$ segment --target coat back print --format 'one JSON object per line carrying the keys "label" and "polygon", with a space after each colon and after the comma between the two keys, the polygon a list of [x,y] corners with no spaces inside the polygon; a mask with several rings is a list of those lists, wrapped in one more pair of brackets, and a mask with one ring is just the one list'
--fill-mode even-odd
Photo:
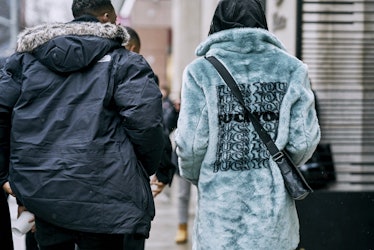
{"label": "coat back print", "polygon": [[[244,109],[226,84],[217,86],[218,104],[218,122],[219,126],[218,133],[218,141],[216,159],[214,166],[214,172],[223,171],[241,171],[265,168],[269,167],[269,159],[270,155],[258,134],[250,123],[249,118],[245,116]],[[264,129],[269,133],[273,140],[275,139],[278,127],[279,116],[279,112],[282,101],[288,87],[288,83],[278,82],[256,82],[251,84],[238,84],[239,88],[243,94],[247,107],[257,116]]]}

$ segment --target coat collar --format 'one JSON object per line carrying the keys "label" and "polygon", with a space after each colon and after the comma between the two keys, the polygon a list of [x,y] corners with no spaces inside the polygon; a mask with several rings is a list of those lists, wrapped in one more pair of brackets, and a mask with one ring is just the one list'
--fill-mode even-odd
{"label": "coat collar", "polygon": [[222,49],[226,50],[245,54],[254,51],[260,51],[276,47],[282,50],[286,50],[284,46],[273,34],[266,30],[261,28],[234,28],[232,29],[224,30],[213,34],[208,36],[208,38],[197,47],[196,52],[196,56],[204,56],[208,51],[218,49]]}
{"label": "coat collar", "polygon": [[71,22],[69,23],[60,23],[44,24],[29,28],[27,28],[18,36],[17,47],[17,52],[32,52],[36,48],[54,38],[60,36],[71,35],[75,35],[82,36],[89,35],[112,39],[117,39],[121,40],[124,44],[128,42],[129,38],[129,35],[126,30],[123,26],[108,23],[92,22]]}

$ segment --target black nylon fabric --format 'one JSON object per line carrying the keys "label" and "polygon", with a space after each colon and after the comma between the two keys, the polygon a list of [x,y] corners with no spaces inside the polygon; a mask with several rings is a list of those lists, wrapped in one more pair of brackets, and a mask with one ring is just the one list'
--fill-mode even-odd
{"label": "black nylon fabric", "polygon": [[[161,92],[155,81],[154,73],[144,58],[123,48],[119,41],[92,35],[74,35],[59,36],[43,44],[31,53],[16,53],[10,57],[0,75],[0,182],[9,181],[12,189],[22,204],[38,218],[60,227],[83,232],[125,234],[138,234],[148,237],[152,219],[155,214],[154,204],[149,182],[149,176],[155,173],[160,161],[163,144]],[[62,49],[56,54],[52,52],[48,48]],[[54,65],[45,65],[49,61]]]}
{"label": "black nylon fabric", "polygon": [[255,28],[262,28],[268,30],[266,18],[261,3],[257,0],[223,0],[219,2],[214,14],[212,22],[209,33],[209,35],[224,30],[234,28],[242,28],[246,27]]}
{"label": "black nylon fabric", "polygon": [[120,48],[121,44],[114,40],[98,38],[93,36],[82,36],[80,37],[72,35],[68,36],[58,37],[42,45],[34,50],[34,54],[38,59],[42,63],[51,70],[56,72],[67,73],[77,71],[86,68],[95,63],[106,54],[116,48]]}

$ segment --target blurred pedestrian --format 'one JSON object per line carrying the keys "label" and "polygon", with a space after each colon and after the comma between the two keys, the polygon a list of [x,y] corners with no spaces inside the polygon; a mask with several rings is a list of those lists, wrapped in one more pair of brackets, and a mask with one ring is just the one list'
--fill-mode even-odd
{"label": "blurred pedestrian", "polygon": [[275,141],[278,148],[287,150],[297,165],[304,163],[312,154],[320,139],[320,132],[314,104],[314,97],[309,84],[307,66],[287,52],[281,42],[268,30],[265,15],[259,0],[220,0],[213,16],[208,37],[195,49],[199,57],[189,64],[184,71],[181,98],[181,107],[176,134],[177,151],[181,176],[195,184],[198,189],[198,200],[193,239],[193,250],[257,249],[296,249],[299,241],[299,224],[294,200],[287,193],[280,170],[245,114],[244,109],[214,67],[205,57],[213,56],[222,62],[235,79],[248,107],[258,118],[265,129]]}
{"label": "blurred pedestrian", "polygon": [[170,91],[168,87],[159,85],[162,95],[163,120],[164,142],[164,149],[160,165],[156,173],[151,179],[152,190],[155,197],[161,193],[164,189],[166,185],[171,185],[173,178],[177,168],[176,164],[172,160],[172,155],[173,151],[172,144],[170,139],[170,135],[176,127],[178,116],[177,112],[172,101],[170,100],[169,95]]}
{"label": "blurred pedestrian", "polygon": [[[191,183],[183,178],[180,178],[179,171],[175,171],[177,176],[177,205],[178,225],[175,240],[176,244],[182,244],[187,243],[188,239],[188,231],[189,209],[191,197]],[[177,120],[179,115],[180,105],[180,100],[171,101],[169,97],[170,91],[168,87],[164,86],[160,88],[163,95],[163,111],[165,135],[169,138],[176,128],[177,124]],[[176,153],[172,147],[171,142],[166,148],[168,159],[172,159],[171,160],[170,164],[176,168],[177,168],[178,164]]]}
{"label": "blurred pedestrian", "polygon": [[137,53],[140,53],[141,45],[141,41],[139,35],[133,28],[128,26],[124,26],[126,29],[129,35],[130,36],[128,41],[125,45],[125,48],[129,50],[130,51]]}
{"label": "blurred pedestrian", "polygon": [[[0,173],[1,182],[8,193],[13,193],[28,210],[35,214],[36,236],[40,249],[74,249],[76,243],[80,249],[123,249],[123,235],[128,235],[143,242],[149,235],[150,225],[154,215],[154,204],[148,176],[153,175],[158,167],[163,146],[162,115],[162,95],[156,83],[154,73],[144,58],[123,48],[122,44],[127,42],[129,35],[123,27],[115,25],[116,14],[110,0],[73,0],[72,9],[75,20],[68,23],[45,24],[27,29],[20,34],[17,47],[17,53],[11,56],[5,68],[6,72],[0,75],[0,124],[13,124],[1,128],[1,134],[10,135],[10,159],[0,169],[4,170],[9,162],[9,177],[6,171]],[[2,157],[6,157],[8,152],[1,150]]]}
{"label": "blurred pedestrian", "polygon": [[[159,86],[162,94],[163,123],[164,141],[164,146],[163,153],[161,159],[160,165],[157,170],[155,174],[151,178],[152,191],[154,198],[161,193],[167,185],[171,185],[175,171],[176,171],[177,167],[171,160],[172,156],[172,147],[171,142],[169,137],[171,132],[175,129],[178,117],[178,114],[175,109],[173,103],[169,98],[170,90],[164,86],[160,86],[159,81],[159,77],[156,75],[155,77],[157,85]],[[139,35],[134,28],[128,26],[124,26],[130,36],[129,41],[125,44],[125,48],[135,53],[140,53],[141,44],[141,40]]]}
{"label": "blurred pedestrian", "polygon": [[[176,172],[178,189],[177,192],[177,210],[178,222],[176,234],[175,239],[176,244],[184,244],[188,242],[189,235],[188,232],[188,227],[189,215],[191,196],[191,190],[193,186],[191,182],[181,177],[179,173],[178,168]],[[180,99],[174,100],[174,106],[179,116],[180,106]],[[177,154],[175,149],[173,149],[172,158],[173,163],[178,166]],[[175,138],[175,133],[173,135]]]}
{"label": "blurred pedestrian", "polygon": [[178,244],[184,244],[188,242],[188,228],[189,212],[191,197],[191,190],[192,186],[191,182],[190,182],[183,178],[178,174],[178,191],[177,198],[178,206],[177,204],[178,225],[176,234],[175,238],[175,242]]}

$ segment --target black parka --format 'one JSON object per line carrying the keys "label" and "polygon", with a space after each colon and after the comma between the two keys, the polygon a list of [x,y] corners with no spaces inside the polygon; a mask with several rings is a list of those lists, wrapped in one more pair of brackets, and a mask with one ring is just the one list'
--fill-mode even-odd
{"label": "black parka", "polygon": [[[128,41],[128,35],[123,28],[115,25],[95,22],[72,22],[65,24],[47,24],[25,30],[20,36],[17,53],[9,58],[4,70],[0,75],[0,125],[2,138],[9,138],[10,147],[9,176],[7,176],[8,166],[4,161],[0,167],[1,185],[9,180],[12,189],[18,198],[36,217],[61,227],[85,232],[106,233],[138,233],[148,237],[151,221],[154,216],[154,205],[148,177],[155,172],[158,167],[163,146],[162,135],[162,115],[161,94],[154,78],[154,73],[144,58],[123,48],[122,43]],[[5,144],[0,153],[4,159],[7,153]]]}

